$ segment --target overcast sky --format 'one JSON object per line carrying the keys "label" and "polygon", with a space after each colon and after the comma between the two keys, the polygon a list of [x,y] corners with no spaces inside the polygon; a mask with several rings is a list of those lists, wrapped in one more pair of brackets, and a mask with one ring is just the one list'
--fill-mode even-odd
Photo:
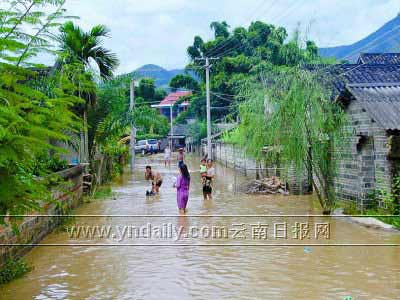
{"label": "overcast sky", "polygon": [[195,35],[200,35],[205,39],[210,38],[212,33],[208,25],[213,21],[220,21],[225,20],[233,27],[247,25],[254,19],[285,26],[291,33],[299,21],[302,25],[305,33],[310,26],[308,37],[316,41],[320,47],[350,44],[366,36],[396,16],[400,10],[400,0],[394,0],[67,0],[66,8],[71,15],[80,16],[79,24],[86,29],[96,24],[104,24],[110,28],[112,37],[106,41],[105,45],[117,53],[121,61],[118,73],[129,72],[144,64],[157,64],[168,69],[184,67],[187,62],[186,47],[191,44]]}

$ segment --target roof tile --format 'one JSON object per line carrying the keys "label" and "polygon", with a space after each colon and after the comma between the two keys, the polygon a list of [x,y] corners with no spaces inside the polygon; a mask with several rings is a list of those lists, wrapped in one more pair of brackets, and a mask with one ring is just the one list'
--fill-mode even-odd
{"label": "roof tile", "polygon": [[362,106],[370,115],[378,123],[386,130],[400,130],[400,82],[396,83],[355,84],[350,84],[346,85],[346,89],[360,102]]}
{"label": "roof tile", "polygon": [[178,91],[176,92],[171,93],[159,103],[161,104],[159,105],[174,105],[176,101],[178,101],[181,97],[188,96],[192,95],[192,92],[188,91]]}

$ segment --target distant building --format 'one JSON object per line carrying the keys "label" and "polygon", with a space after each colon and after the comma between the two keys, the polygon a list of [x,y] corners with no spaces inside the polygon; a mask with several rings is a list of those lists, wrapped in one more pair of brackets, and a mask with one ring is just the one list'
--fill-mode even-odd
{"label": "distant building", "polygon": [[[155,105],[152,105],[153,108],[159,108],[161,114],[168,118],[170,118],[170,112],[173,105],[179,100],[183,97],[189,96],[193,93],[189,91],[178,91],[168,94],[159,104]],[[176,111],[175,109],[173,112],[173,118],[177,117],[181,112],[186,111],[189,105],[190,104],[186,101],[179,104]]]}
{"label": "distant building", "polygon": [[170,130],[168,137],[171,142],[172,147],[173,151],[179,148],[185,148],[186,146],[186,138],[187,138],[189,134],[188,132],[188,128],[187,124],[178,124],[173,126],[173,130],[172,131]]}

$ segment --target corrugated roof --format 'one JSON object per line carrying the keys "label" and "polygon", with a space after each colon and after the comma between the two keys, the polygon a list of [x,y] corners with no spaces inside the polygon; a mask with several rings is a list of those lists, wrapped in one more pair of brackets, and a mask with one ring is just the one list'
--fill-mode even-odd
{"label": "corrugated roof", "polygon": [[171,93],[162,100],[159,105],[174,105],[176,101],[177,101],[182,97],[192,95],[192,92],[188,91],[176,91],[178,92]]}
{"label": "corrugated roof", "polygon": [[400,53],[362,53],[358,61],[359,64],[400,64]]}
{"label": "corrugated roof", "polygon": [[393,83],[385,83],[363,84],[350,84],[346,85],[346,89],[360,102],[362,106],[370,115],[370,116],[386,130],[400,130],[400,81]]}

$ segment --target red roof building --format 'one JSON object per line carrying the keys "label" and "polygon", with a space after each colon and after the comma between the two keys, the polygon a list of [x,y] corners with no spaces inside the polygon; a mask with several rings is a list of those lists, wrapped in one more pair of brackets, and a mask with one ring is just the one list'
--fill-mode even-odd
{"label": "red roof building", "polygon": [[[170,110],[175,103],[181,98],[183,97],[192,95],[192,92],[188,91],[179,91],[168,94],[159,104],[155,105],[152,105],[153,108],[158,108],[160,109],[160,113],[164,115],[169,118],[170,118]],[[190,103],[186,101],[181,103],[178,107],[178,111],[174,111],[173,113],[173,117],[176,117],[181,112],[186,110]]]}

